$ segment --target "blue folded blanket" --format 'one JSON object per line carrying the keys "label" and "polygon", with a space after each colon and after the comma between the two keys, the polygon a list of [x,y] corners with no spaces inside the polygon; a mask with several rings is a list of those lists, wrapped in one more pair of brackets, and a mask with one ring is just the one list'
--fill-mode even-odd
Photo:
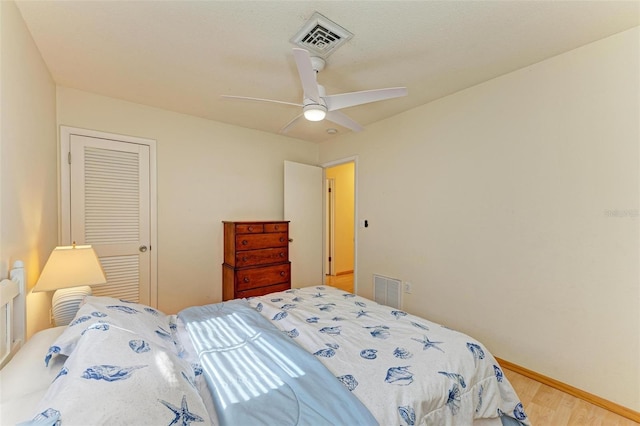
{"label": "blue folded blanket", "polygon": [[291,340],[257,312],[244,300],[234,300],[223,303],[187,308],[178,315],[185,324],[200,359],[209,388],[212,393],[218,416],[221,425],[256,425],[260,424],[295,425],[377,425],[376,420],[366,408],[322,363]]}

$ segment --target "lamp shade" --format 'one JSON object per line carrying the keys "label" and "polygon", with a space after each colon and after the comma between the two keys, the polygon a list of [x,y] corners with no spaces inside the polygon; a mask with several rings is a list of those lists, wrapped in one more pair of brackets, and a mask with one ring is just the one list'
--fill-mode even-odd
{"label": "lamp shade", "polygon": [[103,269],[95,252],[90,245],[74,246],[60,246],[55,248],[52,252],[32,292],[38,292],[51,291],[66,288],[81,286],[101,285],[107,282]]}

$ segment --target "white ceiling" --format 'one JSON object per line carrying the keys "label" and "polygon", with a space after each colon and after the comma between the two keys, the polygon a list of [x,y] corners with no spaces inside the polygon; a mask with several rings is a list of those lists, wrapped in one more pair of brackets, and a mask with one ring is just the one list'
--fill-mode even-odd
{"label": "white ceiling", "polygon": [[[433,100],[640,24],[640,1],[249,1],[29,1],[17,4],[56,84],[236,125],[276,133],[301,111],[293,106],[221,99],[223,94],[273,99],[299,103],[303,97],[289,41],[316,11],[353,33],[354,37],[328,57],[326,67],[317,78],[329,94],[406,85],[409,96],[341,110],[364,126]],[[341,135],[348,130],[326,121],[313,123],[302,120],[287,136],[318,142],[330,138],[325,129],[335,127]]]}

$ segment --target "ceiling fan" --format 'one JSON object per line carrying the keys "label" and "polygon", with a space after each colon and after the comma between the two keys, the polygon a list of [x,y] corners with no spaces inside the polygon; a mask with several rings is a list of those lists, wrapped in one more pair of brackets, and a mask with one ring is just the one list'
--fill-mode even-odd
{"label": "ceiling fan", "polygon": [[317,73],[324,69],[325,62],[322,58],[310,56],[307,50],[294,47],[293,52],[304,94],[302,103],[295,103],[283,101],[240,96],[222,95],[223,98],[237,99],[255,101],[276,103],[302,107],[302,112],[280,129],[280,133],[286,133],[303,117],[310,121],[320,121],[325,119],[357,132],[363,130],[362,126],[338,110],[345,108],[408,95],[406,87],[399,87],[361,91],[332,95],[326,95],[324,87],[317,82]]}

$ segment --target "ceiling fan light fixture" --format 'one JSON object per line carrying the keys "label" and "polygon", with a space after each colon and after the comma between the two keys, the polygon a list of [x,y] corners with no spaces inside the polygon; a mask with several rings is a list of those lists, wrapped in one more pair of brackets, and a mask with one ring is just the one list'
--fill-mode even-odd
{"label": "ceiling fan light fixture", "polygon": [[309,121],[322,121],[326,116],[327,108],[322,105],[316,104],[308,105],[303,107],[304,117]]}

